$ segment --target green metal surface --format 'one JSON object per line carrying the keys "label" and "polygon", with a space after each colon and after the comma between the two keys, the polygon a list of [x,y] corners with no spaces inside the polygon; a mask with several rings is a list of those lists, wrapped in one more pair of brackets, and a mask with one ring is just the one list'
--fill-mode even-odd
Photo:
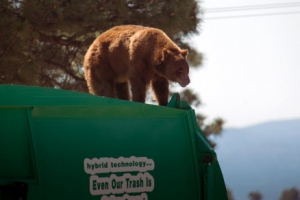
{"label": "green metal surface", "polygon": [[227,199],[226,190],[221,170],[215,153],[197,125],[194,111],[185,101],[180,101],[178,95],[173,96],[167,107],[158,106],[101,97],[75,92],[35,87],[0,85],[0,199],[8,198],[7,187],[19,181],[28,184],[27,200],[48,199],[95,199],[99,200],[126,199],[156,200],[163,199],[191,199],[199,200],[210,199],[214,200]]}

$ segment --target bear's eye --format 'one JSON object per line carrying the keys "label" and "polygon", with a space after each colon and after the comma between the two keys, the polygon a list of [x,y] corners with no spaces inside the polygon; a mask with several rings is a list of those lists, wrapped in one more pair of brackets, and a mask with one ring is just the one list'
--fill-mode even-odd
{"label": "bear's eye", "polygon": [[183,72],[183,68],[182,70],[181,68],[177,70],[177,73],[181,74]]}

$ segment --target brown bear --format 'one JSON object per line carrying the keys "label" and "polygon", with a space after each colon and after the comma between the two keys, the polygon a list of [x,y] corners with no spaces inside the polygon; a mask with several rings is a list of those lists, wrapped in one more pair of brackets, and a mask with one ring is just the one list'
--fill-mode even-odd
{"label": "brown bear", "polygon": [[147,88],[151,84],[153,90],[159,105],[167,105],[169,93],[169,81],[178,82],[183,88],[190,83],[189,75],[189,67],[186,60],[187,54],[187,50],[182,50],[161,30],[154,28],[131,25],[126,25],[122,26],[117,26],[103,33],[92,43],[87,52],[84,59],[84,70],[89,92],[96,95],[122,99],[126,100],[130,100],[129,85],[129,81],[133,101],[141,102],[145,102]]}

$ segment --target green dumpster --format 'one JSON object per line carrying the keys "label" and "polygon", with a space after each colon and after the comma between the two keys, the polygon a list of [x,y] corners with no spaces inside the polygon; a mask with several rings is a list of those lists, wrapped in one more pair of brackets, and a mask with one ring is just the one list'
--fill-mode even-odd
{"label": "green dumpster", "polygon": [[175,199],[204,200],[208,199],[215,200],[227,199],[227,194],[221,170],[215,153],[196,123],[194,110],[184,101],[180,101],[178,93],[174,95],[166,107],[145,104],[102,97],[81,93],[56,89],[22,86],[0,85],[0,199],[54,200],[61,199],[130,200],[158,200]]}

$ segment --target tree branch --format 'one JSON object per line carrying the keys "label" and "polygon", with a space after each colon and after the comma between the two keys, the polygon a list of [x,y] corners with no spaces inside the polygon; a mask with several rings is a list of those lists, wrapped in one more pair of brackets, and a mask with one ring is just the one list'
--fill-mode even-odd
{"label": "tree branch", "polygon": [[21,37],[19,36],[15,38],[11,43],[3,52],[0,56],[0,59],[3,55],[4,57],[4,55],[12,46],[14,42],[15,44],[15,40],[16,41]]}
{"label": "tree branch", "polygon": [[84,82],[84,79],[75,75],[68,67],[58,63],[56,63],[52,61],[48,60],[44,60],[44,62],[49,64],[52,65],[56,66],[60,69],[62,70],[68,75],[76,81],[79,82]]}
{"label": "tree branch", "polygon": [[52,36],[54,35],[50,36],[46,35],[40,32],[39,31],[39,36],[38,40],[42,42],[51,43],[56,44],[62,46],[67,46],[82,47],[81,42],[76,41],[71,38],[66,39],[62,39],[62,36]]}

